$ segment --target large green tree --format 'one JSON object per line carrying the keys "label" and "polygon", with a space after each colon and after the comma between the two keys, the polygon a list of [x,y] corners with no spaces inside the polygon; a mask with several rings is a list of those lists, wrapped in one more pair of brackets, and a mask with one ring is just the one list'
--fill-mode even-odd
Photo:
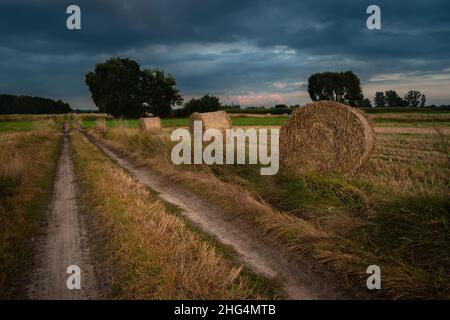
{"label": "large green tree", "polygon": [[364,98],[362,92],[360,81],[358,77],[351,71],[347,71],[343,72],[328,72],[318,73],[311,75],[308,81],[308,93],[313,101],[326,100],[335,101],[353,106],[360,106]]}
{"label": "large green tree", "polygon": [[374,102],[376,107],[385,107],[386,105],[386,97],[383,91],[377,91],[375,95]]}
{"label": "large green tree", "polygon": [[158,70],[144,69],[142,72],[142,80],[141,89],[143,102],[144,104],[150,112],[161,117],[166,117],[171,115],[172,111],[172,105],[180,105],[183,101],[183,100],[176,86],[176,81],[174,77],[170,75],[166,75],[162,70]]}
{"label": "large green tree", "polygon": [[406,103],[404,99],[403,100],[401,96],[399,96],[395,90],[389,90],[385,92],[386,102],[386,106],[389,107],[401,107],[406,106]]}
{"label": "large green tree", "polygon": [[367,108],[371,108],[372,106],[372,101],[371,103],[370,99],[367,98],[363,99],[363,100],[361,104],[361,107]]}
{"label": "large green tree", "polygon": [[128,58],[112,58],[104,62],[97,64],[94,71],[86,74],[85,80],[91,92],[92,99],[102,113],[108,113],[116,117],[120,116],[129,117],[139,116],[143,111],[142,102],[140,98],[140,94],[139,85],[141,77],[141,71],[138,63]]}
{"label": "large green tree", "polygon": [[156,115],[164,117],[170,115],[173,104],[181,103],[182,99],[176,87],[176,80],[170,75],[166,76],[163,71],[146,69],[141,70],[140,66],[136,61],[126,58],[112,58],[102,63],[97,64],[94,71],[86,74],[85,80],[91,92],[92,99],[99,109],[100,112],[108,113],[116,117],[138,117],[143,115],[147,111],[151,112]]}

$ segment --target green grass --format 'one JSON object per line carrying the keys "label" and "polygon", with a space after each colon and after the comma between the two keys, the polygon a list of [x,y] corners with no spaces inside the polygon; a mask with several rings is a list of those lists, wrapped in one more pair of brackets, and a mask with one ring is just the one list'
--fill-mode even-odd
{"label": "green grass", "polygon": [[[373,121],[376,124],[394,125],[400,127],[450,127],[450,122],[445,119],[434,118],[427,120],[417,120],[404,118],[398,117],[400,118],[374,118]],[[289,118],[282,116],[277,117],[231,117],[233,126],[280,126]],[[108,127],[113,128],[121,125],[128,128],[139,128],[139,123],[137,119],[121,120],[113,120],[111,119],[106,121]],[[162,127],[186,127],[190,124],[188,118],[173,118],[171,119],[162,119]],[[87,129],[95,127],[95,120],[83,120],[82,125]],[[18,128],[28,125],[31,131],[31,122],[22,124],[16,121]],[[13,123],[0,123],[0,124],[5,125],[13,130],[15,126]],[[0,132],[2,127],[0,126]]]}
{"label": "green grass", "polygon": [[180,127],[187,126],[189,125],[189,121],[188,118],[174,118],[172,119],[162,119],[162,126],[165,127]]}
{"label": "green grass", "polygon": [[[140,125],[139,124],[137,119],[120,120],[116,120],[108,119],[110,120],[106,120],[106,123],[109,128],[113,128],[118,126],[121,125],[128,128],[136,128]],[[89,129],[94,127],[96,123],[96,120],[88,119],[90,120],[83,120],[81,125],[85,128]]]}
{"label": "green grass", "polygon": [[[287,118],[285,117],[270,117],[266,118],[262,117],[255,118],[245,117],[232,117],[232,122],[234,126],[277,126],[282,125]],[[106,122],[108,127],[111,128],[117,127],[118,125],[122,125],[129,128],[138,128],[139,124],[137,119],[132,119],[128,120],[107,120]],[[174,118],[170,119],[162,119],[162,127],[185,127],[189,125],[189,122],[188,118]],[[94,120],[84,120],[82,123],[83,127],[88,128],[86,129],[92,128],[96,125]]]}
{"label": "green grass", "polygon": [[[238,183],[248,189],[275,208],[283,212],[333,231],[335,237],[349,240],[347,248],[337,239],[333,250],[346,252],[350,255],[363,259],[363,255],[359,256],[358,252],[377,258],[378,263],[390,272],[396,270],[410,275],[419,285],[408,288],[407,282],[401,283],[394,274],[389,274],[390,290],[406,296],[425,297],[450,297],[450,279],[448,275],[450,267],[450,200],[446,194],[416,194],[400,195],[393,193],[389,195],[381,193],[382,189],[367,182],[359,183],[338,175],[324,175],[306,174],[301,177],[294,177],[281,170],[277,176],[258,176],[258,172],[249,166],[214,166],[213,173],[222,180]],[[399,281],[397,289],[391,284]]]}
{"label": "green grass", "polygon": [[232,124],[235,126],[281,126],[287,119],[287,117],[283,117],[281,116],[279,117],[233,117],[232,120]]}
{"label": "green grass", "polygon": [[21,121],[0,121],[0,132],[28,132],[40,129],[44,129],[53,128],[62,129],[62,121],[44,120],[26,121],[19,120]]}
{"label": "green grass", "polygon": [[35,128],[35,124],[31,121],[4,121],[0,122],[0,132],[3,131],[31,131]]}

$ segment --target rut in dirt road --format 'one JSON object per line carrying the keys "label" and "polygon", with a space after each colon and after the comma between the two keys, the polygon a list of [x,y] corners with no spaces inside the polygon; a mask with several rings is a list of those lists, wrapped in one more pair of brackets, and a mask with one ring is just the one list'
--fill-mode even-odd
{"label": "rut in dirt road", "polygon": [[[98,284],[91,261],[87,228],[87,221],[79,214],[76,199],[76,188],[74,179],[73,166],[70,154],[70,144],[66,125],[64,133],[61,151],[58,161],[53,193],[47,216],[47,231],[37,244],[36,267],[32,271],[28,293],[29,299],[93,299],[99,298]],[[67,286],[67,280],[70,275],[67,271],[67,266],[76,265],[81,269],[81,290],[69,290]]]}
{"label": "rut in dirt road", "polygon": [[263,241],[255,229],[250,226],[245,226],[240,222],[232,220],[230,214],[217,206],[189,191],[178,187],[173,183],[169,182],[147,167],[136,167],[131,162],[93,138],[88,136],[89,140],[123,168],[134,175],[136,179],[156,191],[161,199],[176,206],[181,209],[181,214],[205,232],[216,237],[220,242],[233,248],[237,253],[239,261],[257,273],[267,278],[275,278],[281,283],[285,296],[290,299],[333,299],[342,298],[343,294],[339,292],[331,285],[320,279],[305,267],[303,268],[298,265],[287,260],[280,252],[281,250]]}

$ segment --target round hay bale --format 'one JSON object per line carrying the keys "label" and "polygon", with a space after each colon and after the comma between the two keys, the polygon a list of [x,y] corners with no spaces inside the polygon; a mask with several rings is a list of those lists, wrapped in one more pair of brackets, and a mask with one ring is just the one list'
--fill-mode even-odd
{"label": "round hay bale", "polygon": [[189,118],[190,125],[189,127],[192,134],[194,127],[194,121],[202,121],[202,130],[203,132],[208,129],[217,129],[223,131],[231,128],[231,120],[228,114],[224,111],[218,111],[214,112],[200,113],[194,112]]}
{"label": "round hay bale", "polygon": [[139,120],[139,124],[141,131],[150,133],[157,134],[161,132],[161,121],[159,117],[153,117],[149,118],[140,118]]}
{"label": "round hay bale", "polygon": [[281,128],[280,135],[280,151],[281,163],[295,174],[301,174],[308,171],[350,173],[355,171],[369,160],[375,144],[375,136],[372,124],[362,111],[336,102],[328,101],[311,103],[297,109]]}

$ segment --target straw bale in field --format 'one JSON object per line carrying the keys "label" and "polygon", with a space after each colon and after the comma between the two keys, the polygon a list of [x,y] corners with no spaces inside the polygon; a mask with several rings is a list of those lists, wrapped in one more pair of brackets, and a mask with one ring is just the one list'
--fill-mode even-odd
{"label": "straw bale in field", "polygon": [[193,132],[194,126],[194,121],[202,121],[202,130],[204,131],[208,129],[217,129],[223,132],[227,129],[231,129],[231,120],[228,114],[224,111],[215,111],[217,112],[198,113],[196,112],[191,115],[189,119],[190,125],[190,131]]}
{"label": "straw bale in field", "polygon": [[374,148],[375,138],[373,127],[370,121],[362,111],[336,102],[328,101],[320,101],[311,103],[297,109],[289,119],[283,125],[280,132],[280,155],[282,164],[296,174],[301,174],[307,171],[331,172],[346,173],[355,171],[368,161]]}
{"label": "straw bale in field", "polygon": [[140,118],[139,120],[139,124],[141,131],[150,133],[157,134],[161,132],[161,121],[159,117],[152,117],[148,118]]}

